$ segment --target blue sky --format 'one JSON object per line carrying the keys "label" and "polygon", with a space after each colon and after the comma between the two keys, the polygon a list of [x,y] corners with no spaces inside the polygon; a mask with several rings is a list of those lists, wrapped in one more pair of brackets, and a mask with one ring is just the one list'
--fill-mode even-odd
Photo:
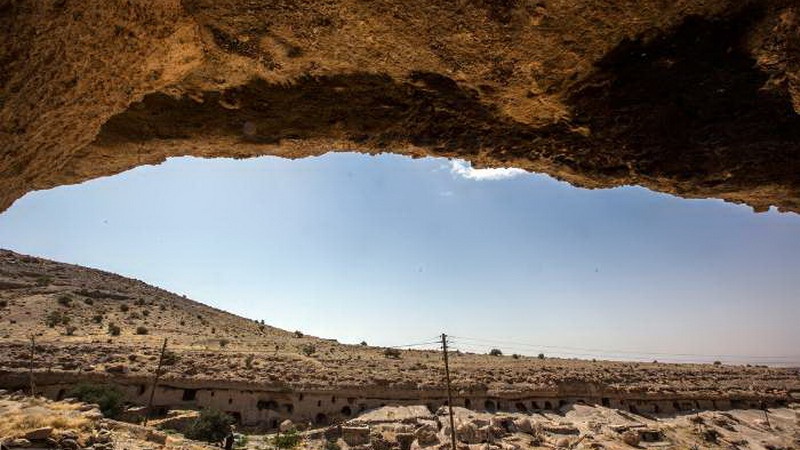
{"label": "blue sky", "polygon": [[548,177],[514,170],[476,171],[463,161],[349,154],[330,154],[296,161],[267,157],[243,160],[176,158],[158,166],[143,166],[116,176],[29,194],[0,216],[0,246],[16,251],[120,273],[221,308],[277,326],[352,343],[395,345],[423,341],[442,332],[473,340],[455,338],[457,348],[485,352],[492,346],[518,353],[581,356],[800,363],[800,327],[796,326],[800,311],[800,215],[771,212],[755,215],[749,208],[712,200],[686,200],[633,187],[604,190],[578,189]]}

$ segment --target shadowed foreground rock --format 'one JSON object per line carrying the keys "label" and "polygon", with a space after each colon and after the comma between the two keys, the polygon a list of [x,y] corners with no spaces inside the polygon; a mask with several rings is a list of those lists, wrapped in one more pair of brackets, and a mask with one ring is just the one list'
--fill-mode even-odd
{"label": "shadowed foreground rock", "polygon": [[27,192],[111,174],[178,155],[245,157],[270,154],[294,158],[341,150],[461,157],[479,167],[512,166],[547,173],[580,186],[601,187],[635,184],[688,197],[716,197],[749,204],[761,211],[770,205],[800,211],[800,8],[794,1],[682,1],[630,0],[623,2],[560,0],[379,1],[333,0],[125,0],[1,0],[0,5],[0,155],[0,211]]}

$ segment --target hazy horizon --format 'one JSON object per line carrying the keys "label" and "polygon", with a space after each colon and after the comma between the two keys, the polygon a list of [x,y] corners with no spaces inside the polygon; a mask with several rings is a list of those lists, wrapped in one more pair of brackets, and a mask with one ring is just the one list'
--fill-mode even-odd
{"label": "hazy horizon", "polygon": [[799,365],[800,304],[794,296],[800,286],[800,215],[774,211],[756,214],[747,207],[714,200],[687,200],[634,187],[599,190],[579,189],[545,176],[513,169],[475,170],[463,161],[428,158],[414,160],[394,155],[331,154],[294,161],[271,157],[242,160],[173,158],[158,166],[143,166],[118,175],[26,195],[0,216],[0,248],[118,273],[273,326],[352,343],[389,346],[421,342],[444,332],[454,335],[455,348],[483,353],[494,347],[510,353],[567,357]]}

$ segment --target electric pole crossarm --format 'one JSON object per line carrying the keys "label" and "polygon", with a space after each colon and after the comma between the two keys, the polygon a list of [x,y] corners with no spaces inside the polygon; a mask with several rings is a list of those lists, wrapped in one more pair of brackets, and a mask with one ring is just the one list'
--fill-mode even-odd
{"label": "electric pole crossarm", "polygon": [[448,404],[451,440],[451,450],[456,450],[456,433],[454,423],[452,400],[451,385],[448,356],[447,343],[447,336],[443,333],[441,336],[442,342],[442,346],[445,369],[446,384],[447,390]]}

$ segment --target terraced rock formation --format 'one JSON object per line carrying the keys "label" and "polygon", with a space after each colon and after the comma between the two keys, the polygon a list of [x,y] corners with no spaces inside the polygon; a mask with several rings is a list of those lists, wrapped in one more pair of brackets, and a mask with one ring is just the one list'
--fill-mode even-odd
{"label": "terraced rock formation", "polygon": [[511,166],[547,173],[580,186],[601,187],[635,184],[687,197],[716,197],[749,204],[760,211],[774,204],[785,210],[800,211],[800,7],[792,0],[601,1],[597,0],[373,0],[160,0],[3,0],[0,11],[0,211],[27,192],[112,174],[177,155],[244,157],[269,154],[297,158],[341,149],[465,158],[478,167]]}

